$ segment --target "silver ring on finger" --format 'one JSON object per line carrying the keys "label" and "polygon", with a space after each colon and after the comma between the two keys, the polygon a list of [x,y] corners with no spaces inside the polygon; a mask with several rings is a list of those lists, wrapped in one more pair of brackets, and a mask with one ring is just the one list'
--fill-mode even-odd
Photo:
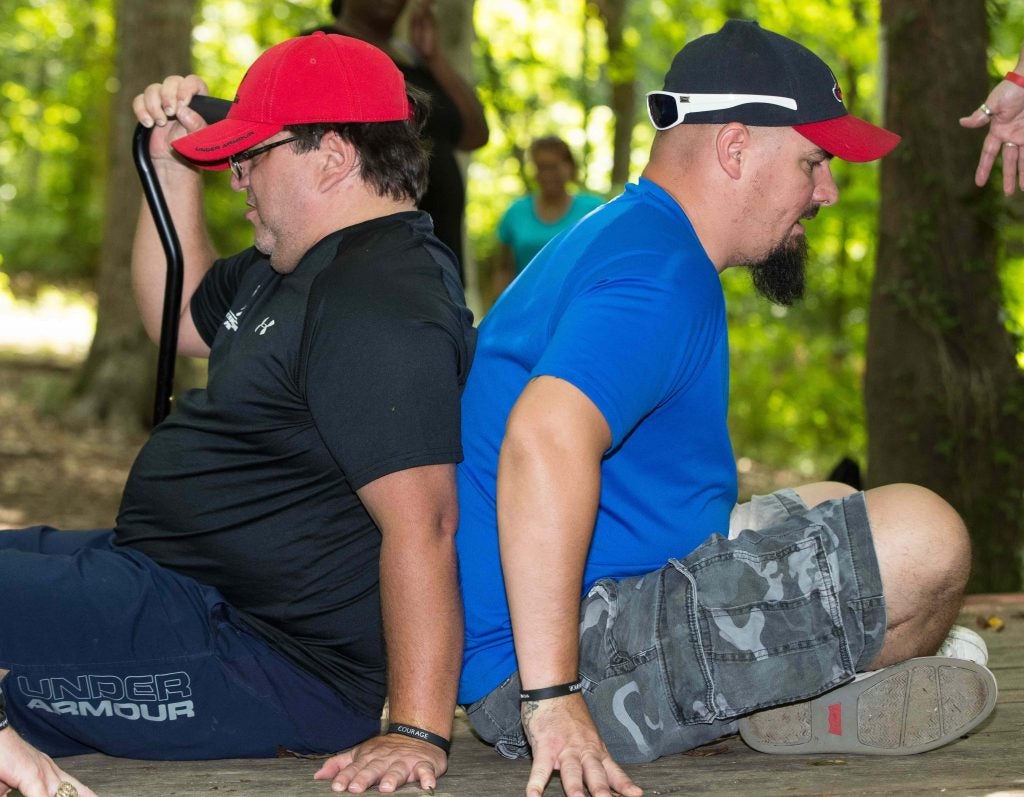
{"label": "silver ring on finger", "polygon": [[1005,141],[1007,142],[1003,142],[1003,146],[1009,148],[1018,148],[1018,146],[1015,142]]}
{"label": "silver ring on finger", "polygon": [[993,116],[993,112],[984,101],[979,107],[979,108],[985,115],[989,117]]}

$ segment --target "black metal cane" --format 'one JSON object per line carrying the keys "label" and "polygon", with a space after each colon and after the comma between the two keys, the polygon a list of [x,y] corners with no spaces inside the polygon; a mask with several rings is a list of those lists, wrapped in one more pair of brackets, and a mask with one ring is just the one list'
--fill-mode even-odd
{"label": "black metal cane", "polygon": [[[153,416],[153,426],[157,425],[169,415],[173,384],[183,283],[184,261],[179,239],[158,179],[155,174],[149,152],[150,129],[138,123],[133,138],[133,156],[142,184],[143,192],[152,215],[167,259],[167,269],[159,345],[157,374]],[[223,119],[231,105],[230,101],[196,94],[189,105],[209,123]]]}

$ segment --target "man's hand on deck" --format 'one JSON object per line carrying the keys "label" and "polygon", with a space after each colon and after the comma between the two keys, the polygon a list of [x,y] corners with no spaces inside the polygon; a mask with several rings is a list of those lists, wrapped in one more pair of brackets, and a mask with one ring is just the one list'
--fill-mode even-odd
{"label": "man's hand on deck", "polygon": [[419,783],[420,789],[431,790],[436,787],[437,779],[447,771],[447,755],[439,747],[407,737],[392,734],[374,737],[329,759],[313,777],[318,780],[332,780],[332,789],[336,792],[362,793],[376,785],[381,793],[390,793],[408,783]]}
{"label": "man's hand on deck", "polygon": [[533,763],[526,791],[527,797],[540,797],[555,770],[559,771],[563,789],[567,797],[611,797],[614,793],[628,797],[639,797],[644,793],[611,757],[595,726],[583,697],[577,694],[564,697],[522,704],[522,720],[532,751]]}

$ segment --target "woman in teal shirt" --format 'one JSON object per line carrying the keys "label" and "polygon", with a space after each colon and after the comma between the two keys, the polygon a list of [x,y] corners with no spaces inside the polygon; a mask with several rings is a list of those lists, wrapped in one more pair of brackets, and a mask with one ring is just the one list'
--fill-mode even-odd
{"label": "woman in teal shirt", "polygon": [[495,274],[495,295],[499,294],[526,266],[547,242],[563,231],[568,229],[603,202],[602,197],[585,193],[571,193],[567,186],[576,179],[577,169],[575,160],[568,145],[556,135],[535,139],[531,144],[529,152],[537,185],[537,192],[515,200],[506,211],[499,224],[498,233],[501,244]]}

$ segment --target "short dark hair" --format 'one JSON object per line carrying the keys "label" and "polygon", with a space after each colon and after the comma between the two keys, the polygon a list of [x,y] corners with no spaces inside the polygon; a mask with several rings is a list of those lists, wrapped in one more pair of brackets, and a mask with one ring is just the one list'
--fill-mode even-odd
{"label": "short dark hair", "polygon": [[340,16],[342,12],[343,0],[333,0],[330,4],[330,10],[332,15],[336,18]]}
{"label": "short dark hair", "polygon": [[414,110],[412,119],[401,121],[362,123],[321,123],[290,125],[285,128],[296,137],[293,147],[297,154],[319,149],[321,140],[328,132],[333,132],[356,148],[360,162],[360,177],[375,188],[379,196],[388,196],[399,201],[410,198],[418,203],[426,189],[430,152],[430,146],[421,133],[429,111],[429,96],[419,89],[407,85],[407,95]]}
{"label": "short dark hair", "polygon": [[547,150],[554,153],[570,165],[572,178],[574,180],[576,179],[577,169],[577,164],[574,156],[569,146],[563,139],[556,135],[547,135],[533,140],[530,146],[529,151],[532,157],[539,150]]}

